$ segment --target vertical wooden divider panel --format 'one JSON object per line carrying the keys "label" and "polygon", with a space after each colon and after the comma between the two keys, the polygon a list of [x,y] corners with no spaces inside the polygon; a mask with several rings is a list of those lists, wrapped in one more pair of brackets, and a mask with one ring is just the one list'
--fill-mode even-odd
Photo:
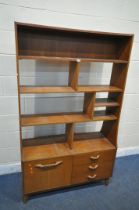
{"label": "vertical wooden divider panel", "polygon": [[95,103],[96,97],[96,93],[84,93],[84,101],[83,112],[87,114],[90,118],[93,118],[94,112]]}
{"label": "vertical wooden divider panel", "polygon": [[[71,61],[69,64],[69,81],[68,85],[72,87],[75,90],[77,90],[78,84],[78,79],[80,68],[80,61],[76,60],[78,61]],[[66,139],[70,149],[74,148],[73,147],[74,133],[74,123],[68,123],[70,124],[66,124]]]}
{"label": "vertical wooden divider panel", "polygon": [[70,124],[66,124],[66,140],[68,144],[70,149],[74,148],[73,147],[74,135],[74,123],[68,123]]}
{"label": "vertical wooden divider panel", "polygon": [[77,61],[73,61],[69,63],[69,86],[70,86],[75,90],[77,90],[78,84],[78,79],[80,68],[80,61],[75,62]]}

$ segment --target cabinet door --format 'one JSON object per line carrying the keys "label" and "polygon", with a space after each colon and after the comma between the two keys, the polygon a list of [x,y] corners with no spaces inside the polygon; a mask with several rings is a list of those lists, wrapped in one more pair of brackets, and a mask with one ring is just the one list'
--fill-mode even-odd
{"label": "cabinet door", "polygon": [[64,158],[55,158],[47,160],[34,161],[28,162],[23,163],[23,169],[24,173],[23,178],[24,194],[31,193],[39,191],[43,191],[45,190],[52,189],[64,186],[67,186],[71,184],[71,176],[72,162],[71,157],[66,157]]}

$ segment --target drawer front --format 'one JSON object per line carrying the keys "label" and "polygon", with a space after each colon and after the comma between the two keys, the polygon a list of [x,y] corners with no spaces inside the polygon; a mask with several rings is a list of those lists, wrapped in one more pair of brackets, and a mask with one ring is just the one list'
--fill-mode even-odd
{"label": "drawer front", "polygon": [[83,183],[97,180],[104,179],[108,178],[112,176],[113,165],[113,161],[109,161],[104,164],[98,164],[94,163],[96,164],[85,165],[81,165],[73,167],[72,178],[72,184]]}
{"label": "drawer front", "polygon": [[72,162],[71,157],[67,157],[63,158],[55,158],[47,160],[35,161],[34,161],[23,163],[24,175],[24,193],[31,193],[35,192],[40,191],[57,188],[59,187],[66,186],[71,184],[71,176]]}
{"label": "drawer front", "polygon": [[113,161],[115,158],[116,150],[114,149],[110,150],[102,151],[93,152],[88,154],[78,155],[73,157],[73,166],[85,165],[97,162],[100,164],[100,163],[104,163],[108,161]]}

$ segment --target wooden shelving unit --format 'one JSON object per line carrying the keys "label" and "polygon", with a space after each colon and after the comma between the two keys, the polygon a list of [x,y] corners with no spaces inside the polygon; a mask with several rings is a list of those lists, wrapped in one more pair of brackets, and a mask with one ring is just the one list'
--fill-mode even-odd
{"label": "wooden shelving unit", "polygon": [[[133,39],[133,34],[127,34],[99,32],[77,30],[43,26],[19,23],[15,23],[16,39],[17,79],[18,83],[20,135],[22,172],[23,176],[23,198],[25,202],[31,194],[40,192],[65,187],[104,179],[107,184],[108,179],[112,176],[113,167],[117,148],[117,140],[118,128],[124,92]],[[32,114],[27,114],[21,113],[21,105],[20,98],[21,94],[74,93],[80,93],[84,93],[84,99],[83,108],[80,112]],[[20,85],[20,80],[19,61],[22,60],[36,60],[48,62],[65,62],[69,67],[69,78],[67,86],[38,86],[24,86]],[[80,73],[80,66],[82,62],[108,62],[113,64],[110,85],[79,85],[78,80]],[[50,124],[65,124],[65,134],[29,139],[22,139],[22,127],[31,126],[49,125]],[[76,133],[75,128],[76,123],[92,122],[93,121],[103,121],[102,127],[100,132]],[[108,92],[108,97],[104,98],[97,98],[95,94],[99,92]],[[105,107],[105,110],[95,110],[99,107]]]}

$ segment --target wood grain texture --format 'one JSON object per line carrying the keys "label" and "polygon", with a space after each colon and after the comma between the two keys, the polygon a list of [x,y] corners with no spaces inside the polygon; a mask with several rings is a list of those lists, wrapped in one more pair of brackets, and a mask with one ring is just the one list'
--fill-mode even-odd
{"label": "wood grain texture", "polygon": [[[98,168],[95,170],[91,170],[89,169],[89,165],[84,165],[73,167],[73,170],[71,183],[73,184],[89,182],[99,180],[108,178],[112,176],[113,165],[113,161],[108,161],[110,162],[104,162],[103,164],[99,164]],[[93,166],[92,164],[91,166]]]}
{"label": "wood grain texture", "polygon": [[[75,30],[72,34],[71,29],[66,29],[42,27],[38,26],[39,27],[32,27],[28,25],[23,25],[17,24],[18,37],[19,53],[18,55],[21,60],[22,56],[27,56],[26,58],[30,59],[34,58],[39,59],[37,58],[41,57],[41,59],[50,58],[59,60],[64,58],[69,61],[75,61],[72,59],[82,59],[82,61],[93,62],[91,61],[102,62],[127,62],[129,57],[129,50],[127,50],[127,46],[132,36],[118,35],[101,33],[91,32],[87,33],[84,31]],[[125,52],[125,56],[121,56],[121,52]],[[71,59],[68,58],[73,58]]]}
{"label": "wood grain texture", "polygon": [[70,124],[66,124],[66,140],[69,145],[69,148],[72,149],[74,144],[73,145],[74,135],[74,124],[72,123],[68,123]]}
{"label": "wood grain texture", "polygon": [[54,86],[56,87],[52,86],[20,86],[20,93],[25,94],[39,94],[54,93],[74,93],[75,91],[72,87],[60,86]]}
{"label": "wood grain texture", "polygon": [[95,97],[96,96],[95,93],[85,93],[84,95],[84,99],[83,112],[89,116],[89,118],[93,118],[94,111]]}
{"label": "wood grain texture", "polygon": [[25,94],[38,94],[45,93],[43,94],[52,93],[68,93],[85,92],[122,92],[122,89],[119,88],[115,86],[101,85],[95,85],[89,86],[85,85],[87,86],[78,86],[76,90],[71,87],[61,86],[20,86],[20,93]]}
{"label": "wood grain texture", "polygon": [[60,113],[56,114],[45,114],[29,115],[22,115],[21,120],[22,126],[35,126],[40,125],[55,124],[66,123],[81,122],[85,122],[90,121],[89,117],[85,114],[81,113]]}
{"label": "wood grain texture", "polygon": [[86,58],[82,58],[78,57],[80,58],[64,57],[58,57],[42,56],[30,56],[22,55],[17,57],[19,58],[17,59],[22,60],[37,60],[49,62],[49,61],[52,62],[67,62],[65,63],[70,62],[84,62],[82,63],[87,62],[99,62],[114,63],[121,63],[119,64],[125,63],[129,63],[125,60],[113,59],[96,59]]}
{"label": "wood grain texture", "polygon": [[78,79],[80,68],[80,62],[70,62],[69,67],[69,86],[71,87],[75,90],[77,90],[78,84]]}
{"label": "wood grain texture", "polygon": [[[55,140],[57,143],[50,144],[50,142],[48,145],[47,139],[49,142],[53,141],[53,136],[51,137],[45,137],[43,140],[43,144],[41,145],[35,144],[35,139],[33,139],[33,143],[31,139],[25,140],[23,141],[25,141],[23,149],[22,160],[23,162],[35,160],[49,159],[50,158],[61,157],[73,155],[86,154],[96,151],[114,150],[116,148],[100,133],[94,133],[90,132],[92,133],[83,133],[75,134],[74,139],[73,146],[72,150],[71,150],[66,142],[62,143],[60,143],[60,138],[62,140],[66,137],[63,135],[59,135],[56,137],[55,135]],[[42,138],[36,138],[36,141],[42,141]],[[57,142],[56,138],[58,139],[59,143]],[[31,142],[30,144],[27,142]]]}
{"label": "wood grain texture", "polygon": [[32,28],[36,29],[37,28],[49,30],[54,29],[65,31],[72,32],[70,33],[79,32],[90,34],[103,35],[101,36],[105,35],[109,37],[109,36],[113,36],[116,37],[114,36],[127,37],[131,37],[132,39],[133,35],[132,33],[124,33],[108,32],[100,31],[86,30],[76,29],[70,28],[58,27],[54,26],[50,26],[35,24],[19,22],[15,22],[15,25],[19,27],[25,27]]}
{"label": "wood grain texture", "polygon": [[113,114],[108,114],[104,111],[95,111],[94,114],[93,118],[90,118],[87,114],[81,113],[67,113],[47,114],[43,114],[25,115],[21,115],[21,124],[23,127],[28,126],[46,125],[51,124],[59,124],[70,123],[85,122],[109,120],[115,120],[118,118]]}
{"label": "wood grain texture", "polygon": [[[53,189],[64,186],[67,186],[71,184],[71,174],[72,164],[71,157],[66,157],[62,158],[56,158],[44,160],[39,161],[39,160],[31,162],[27,162],[23,164],[24,176],[25,183],[24,184],[24,192],[25,194],[42,191],[47,189]],[[36,165],[41,164],[52,164],[58,162],[56,161],[61,161],[63,162],[59,165],[55,167],[50,168],[45,170],[46,169],[41,169],[36,167]]]}
{"label": "wood grain texture", "polygon": [[77,91],[78,92],[122,92],[122,89],[115,86],[103,85],[89,85],[91,86],[83,85],[85,86],[81,85],[83,86],[78,86]]}

